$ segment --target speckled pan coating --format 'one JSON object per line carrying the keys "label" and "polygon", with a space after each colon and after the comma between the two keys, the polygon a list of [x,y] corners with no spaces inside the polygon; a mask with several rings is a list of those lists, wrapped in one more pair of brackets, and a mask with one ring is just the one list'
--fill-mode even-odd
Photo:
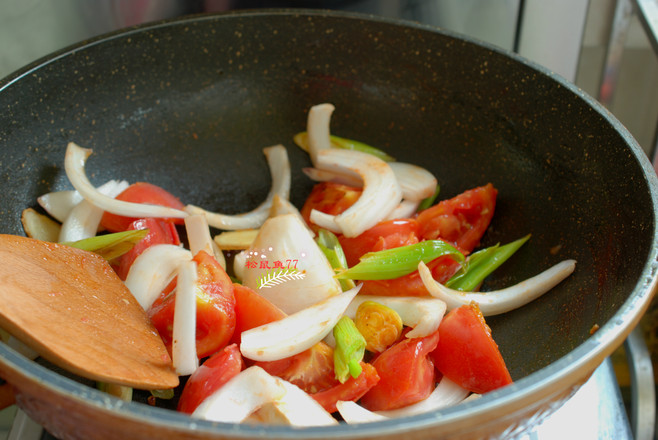
{"label": "speckled pan coating", "polygon": [[69,140],[94,150],[87,167],[94,184],[113,178],[158,183],[188,202],[231,214],[251,209],[263,199],[269,187],[269,175],[261,148],[282,142],[288,148],[293,170],[292,201],[299,205],[311,186],[300,170],[309,160],[292,142],[292,135],[304,129],[308,107],[326,101],[336,105],[331,131],[385,149],[399,159],[425,166],[437,175],[443,199],[490,181],[499,189],[497,214],[482,244],[504,243],[532,232],[531,241],[485,285],[484,289],[503,287],[535,274],[565,257],[579,260],[575,274],[553,291],[524,308],[488,321],[517,384],[464,406],[390,423],[298,431],[281,427],[217,426],[141,405],[120,403],[24,359],[0,345],[0,374],[16,386],[20,404],[56,434],[72,439],[147,438],[401,438],[508,436],[541,419],[576,387],[626,336],[648,304],[656,285],[656,177],[636,142],[613,116],[575,87],[550,72],[502,50],[424,26],[338,12],[258,11],[194,17],[131,29],[72,47],[38,62],[0,82],[0,227],[3,233],[22,234],[19,212],[46,191],[69,188],[63,168],[64,149]]}

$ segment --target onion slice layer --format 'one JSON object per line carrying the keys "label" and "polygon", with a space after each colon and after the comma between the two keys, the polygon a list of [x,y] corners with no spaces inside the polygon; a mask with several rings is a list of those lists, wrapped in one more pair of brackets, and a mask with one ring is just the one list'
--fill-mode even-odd
{"label": "onion slice layer", "polygon": [[189,214],[180,210],[163,206],[149,204],[128,202],[119,200],[101,193],[91,184],[87,177],[85,167],[86,162],[92,151],[91,149],[81,148],[72,142],[68,144],[65,156],[65,170],[70,182],[73,186],[83,197],[94,205],[103,210],[113,214],[128,217],[144,218],[148,217],[171,218],[184,218]]}
{"label": "onion slice layer", "polygon": [[434,280],[429,269],[423,262],[419,263],[418,270],[425,287],[432,296],[445,301],[449,310],[472,303],[477,303],[484,316],[490,316],[504,313],[522,306],[534,300],[550,290],[571,274],[575,270],[576,260],[564,260],[539,274],[510,287],[496,291],[482,292],[464,292],[451,289]]}

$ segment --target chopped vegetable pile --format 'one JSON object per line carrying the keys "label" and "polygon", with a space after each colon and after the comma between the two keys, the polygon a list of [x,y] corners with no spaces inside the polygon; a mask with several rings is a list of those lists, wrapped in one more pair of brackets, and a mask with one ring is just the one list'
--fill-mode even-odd
{"label": "chopped vegetable pile", "polygon": [[[172,399],[178,410],[197,418],[234,423],[270,423],[309,426],[370,422],[440,409],[508,385],[513,381],[484,317],[516,309],[550,290],[573,272],[576,261],[565,260],[527,280],[497,292],[478,292],[483,280],[506,261],[531,238],[528,234],[510,243],[477,249],[494,215],[497,191],[491,183],[472,188],[452,198],[441,200],[437,178],[420,166],[399,162],[378,148],[330,134],[331,104],[320,104],[309,109],[307,129],[294,137],[294,142],[308,153],[312,165],[302,171],[316,183],[300,210],[289,202],[291,171],[285,146],[278,145],[263,149],[271,173],[272,187],[261,206],[240,215],[229,215],[186,204],[166,190],[146,182],[131,183],[112,181],[95,188],[86,176],[86,161],[92,151],[69,143],[64,166],[74,190],[45,194],[37,200],[48,216],[26,208],[22,220],[28,236],[97,252],[107,259],[143,308],[168,348],[175,371],[184,379],[179,389],[153,392],[151,401]],[[130,399],[132,392],[114,384],[99,384],[99,388]]]}

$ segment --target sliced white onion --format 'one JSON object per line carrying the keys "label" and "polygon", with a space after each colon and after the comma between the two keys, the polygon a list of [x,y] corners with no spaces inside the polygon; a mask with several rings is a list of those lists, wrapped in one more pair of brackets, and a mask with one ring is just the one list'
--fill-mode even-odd
{"label": "sliced white onion", "polygon": [[200,214],[187,216],[184,221],[190,250],[192,255],[196,255],[199,251],[204,251],[215,258],[222,268],[226,270],[226,261],[223,253],[212,239],[206,217]]}
{"label": "sliced white onion", "polygon": [[[402,191],[403,198],[412,201],[419,202],[428,197],[432,196],[436,188],[437,180],[428,170],[419,166],[402,162],[392,161],[394,162],[387,162],[393,171]],[[308,167],[301,169],[311,180],[322,182],[329,181],[359,188],[363,186],[363,181],[358,174],[347,170],[330,170]]]}
{"label": "sliced white onion", "polygon": [[191,416],[213,421],[229,423],[239,423],[246,419],[249,415],[265,404],[282,398],[286,393],[286,389],[282,382],[277,380],[258,366],[253,366],[244,370],[229,380],[221,387],[205,399],[194,411]]}
{"label": "sliced white onion", "polygon": [[334,217],[334,222],[346,237],[355,237],[387,217],[400,202],[402,197],[402,193],[391,167],[384,161],[372,155],[358,151],[334,149],[326,149],[318,152],[316,166],[321,169],[341,171],[348,170],[359,174],[364,182],[363,190],[357,201],[349,208],[342,213]]}
{"label": "sliced white onion", "polygon": [[246,252],[242,270],[242,279],[244,285],[256,291],[286,313],[291,314],[341,292],[340,283],[334,278],[335,273],[325,255],[314,240],[303,221],[293,213],[269,218],[262,226],[256,238]]}
{"label": "sliced white onion", "polygon": [[231,215],[208,211],[202,208],[192,205],[187,205],[185,211],[191,214],[204,214],[207,218],[208,224],[213,227],[226,230],[251,229],[260,227],[268,217],[272,202],[275,195],[285,199],[289,198],[291,182],[291,174],[290,165],[285,147],[281,145],[277,145],[262,149],[266,157],[272,179],[272,185],[265,201],[253,210],[245,213],[235,215]]}
{"label": "sliced white onion", "polygon": [[243,280],[244,278],[245,268],[247,260],[247,251],[242,251],[234,255],[233,271],[238,280]]}
{"label": "sliced white onion", "polygon": [[312,162],[315,166],[318,152],[324,150],[331,149],[330,128],[330,124],[331,116],[335,108],[332,104],[325,103],[311,107],[308,114],[307,121],[307,129],[309,153]]}
{"label": "sliced white onion", "polygon": [[400,203],[388,216],[385,220],[391,220],[405,218],[412,218],[417,211],[420,204],[420,201],[415,201],[403,199]]}
{"label": "sliced white onion", "polygon": [[246,358],[258,361],[271,361],[286,358],[302,352],[320,341],[330,332],[341,317],[349,304],[357,294],[360,289],[361,285],[329,298],[286,317],[280,320],[245,331],[241,335],[241,341],[240,350]]}
{"label": "sliced white onion", "polygon": [[302,170],[305,175],[316,182],[327,182],[327,181],[341,184],[358,188],[362,188],[363,182],[359,176],[352,173],[342,173],[333,171],[323,170],[311,167],[304,167]]}
{"label": "sliced white onion", "polygon": [[83,198],[80,193],[74,190],[65,190],[61,191],[51,192],[40,196],[37,200],[39,204],[48,214],[61,223],[66,219],[73,207],[83,200]]}
{"label": "sliced white onion", "polygon": [[484,316],[490,316],[504,313],[522,306],[543,295],[571,274],[575,270],[576,260],[564,260],[539,274],[510,287],[496,291],[482,292],[464,292],[448,288],[434,280],[429,269],[423,262],[419,263],[418,269],[422,280],[429,293],[434,297],[445,301],[449,310],[472,303],[477,303]]}
{"label": "sliced white onion", "polygon": [[406,338],[411,338],[424,337],[433,333],[437,330],[446,310],[446,303],[438,298],[378,296],[363,295],[357,297],[353,300],[345,311],[345,315],[351,318],[355,318],[358,307],[365,301],[374,301],[395,310],[399,315],[404,325],[414,328],[406,334]]}
{"label": "sliced white onion", "polygon": [[403,196],[405,199],[419,202],[424,199],[433,195],[437,185],[437,180],[434,175],[424,168],[413,164],[395,161],[389,163],[403,192]]}
{"label": "sliced white onion", "polygon": [[96,206],[106,211],[120,216],[144,218],[149,217],[172,218],[183,218],[188,215],[186,212],[173,208],[162,206],[140,203],[135,203],[123,201],[107,196],[97,191],[95,187],[89,182],[85,170],[85,162],[93,150],[82,148],[71,142],[68,144],[65,157],[65,170],[68,178],[75,189],[87,200]]}
{"label": "sliced white onion", "polygon": [[191,375],[199,366],[196,348],[196,314],[197,270],[195,260],[188,260],[179,265],[175,299],[172,345],[172,362],[177,373],[181,376]]}
{"label": "sliced white onion", "polygon": [[337,425],[338,421],[329,413],[314,399],[308,394],[297,386],[284,380],[275,377],[275,380],[280,381],[286,390],[284,396],[273,402],[273,406],[280,414],[288,425],[300,427],[321,426]]}
{"label": "sliced white onion", "polygon": [[349,424],[354,424],[376,422],[386,420],[389,418],[368,410],[367,409],[352,401],[339,401],[335,404],[337,409],[344,421]]}
{"label": "sliced white onion", "polygon": [[411,405],[393,410],[381,411],[376,411],[377,414],[390,418],[410,416],[436,410],[447,407],[456,405],[462,402],[466,399],[470,392],[444,376],[443,377],[432,393],[426,399]]}
{"label": "sliced white onion", "polygon": [[189,248],[192,254],[195,255],[200,251],[204,251],[210,255],[213,255],[212,239],[210,234],[205,216],[196,214],[198,215],[189,215],[184,221],[189,244]]}
{"label": "sliced white onion", "polygon": [[344,232],[342,230],[335,221],[336,216],[334,215],[328,214],[312,208],[309,218],[310,222],[321,228],[328,230],[336,234],[341,234]]}
{"label": "sliced white onion", "polygon": [[315,232],[311,230],[309,226],[307,225],[300,212],[289,200],[282,198],[277,195],[275,195],[269,215],[271,217],[282,215],[291,214],[295,215],[307,228],[313,237],[315,236]]}
{"label": "sliced white onion", "polygon": [[[203,401],[192,414],[192,417],[202,418],[213,421],[229,423],[239,423],[246,420],[252,421],[284,423],[298,427],[335,425],[339,423],[318,403],[306,393],[296,386],[286,381],[271,375],[258,366],[252,366],[239,373]],[[257,417],[249,418],[249,416],[256,413]],[[267,412],[259,413],[261,409]]]}
{"label": "sliced white onion", "polygon": [[[90,201],[84,199],[72,208],[62,224],[58,240],[60,242],[70,242],[88,238],[95,236],[98,230],[104,211],[91,203]],[[114,198],[129,186],[126,181],[119,181],[111,180],[95,189],[103,195]]]}
{"label": "sliced white onion", "polygon": [[146,310],[148,310],[164,289],[175,276],[180,265],[183,263],[192,259],[192,255],[190,251],[178,246],[167,244],[154,245],[149,247],[137,257],[131,266],[125,282],[125,284],[142,307]]}
{"label": "sliced white onion", "polygon": [[351,401],[341,401],[337,402],[336,407],[343,418],[348,424],[365,423],[415,415],[432,411],[447,407],[456,405],[465,401],[468,397],[470,392],[455,383],[444,376],[431,394],[425,399],[416,403],[399,409],[373,412]]}

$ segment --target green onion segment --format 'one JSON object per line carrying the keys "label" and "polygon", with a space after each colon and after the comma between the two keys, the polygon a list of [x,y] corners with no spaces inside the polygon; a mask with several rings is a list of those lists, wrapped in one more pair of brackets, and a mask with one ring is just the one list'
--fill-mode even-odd
{"label": "green onion segment", "polygon": [[440,185],[437,184],[434,193],[430,196],[422,200],[417,209],[417,213],[432,206],[437,198],[440,192]]}
{"label": "green onion segment", "polygon": [[130,251],[134,246],[138,242],[148,234],[149,229],[142,229],[140,230],[133,230],[115,233],[100,235],[72,242],[64,242],[62,244],[100,254],[106,260],[110,261]]}
{"label": "green onion segment", "polygon": [[351,268],[340,272],[335,276],[339,279],[372,280],[394,279],[416,271],[421,260],[426,263],[442,256],[451,255],[459,264],[465,260],[464,255],[451,245],[441,240],[427,240],[414,244],[365,254],[360,258],[360,262]]}
{"label": "green onion segment", "polygon": [[[342,248],[335,234],[325,229],[319,229],[316,241],[318,245],[329,261],[333,269],[338,270],[344,270],[348,268],[346,258]],[[349,290],[355,287],[355,283],[350,279],[339,279],[343,291]]]}
{"label": "green onion segment", "polygon": [[[383,151],[379,149],[358,141],[353,140],[331,135],[330,138],[332,145],[332,147],[337,148],[359,151],[370,154],[388,162],[396,161],[394,158]],[[308,137],[307,132],[299,132],[293,138],[294,142],[301,148],[306,151],[308,151]]]}
{"label": "green onion segment", "polygon": [[350,377],[356,378],[361,374],[362,368],[360,364],[365,354],[366,341],[357,328],[353,320],[347,316],[343,316],[334,327],[333,334],[336,341],[336,345],[334,351],[334,367],[336,379],[343,383]]}
{"label": "green onion segment", "polygon": [[502,246],[496,245],[475,252],[468,257],[460,269],[446,282],[446,286],[454,290],[467,291],[472,291],[479,286],[482,281],[509,258],[530,238],[530,233],[526,236]]}

